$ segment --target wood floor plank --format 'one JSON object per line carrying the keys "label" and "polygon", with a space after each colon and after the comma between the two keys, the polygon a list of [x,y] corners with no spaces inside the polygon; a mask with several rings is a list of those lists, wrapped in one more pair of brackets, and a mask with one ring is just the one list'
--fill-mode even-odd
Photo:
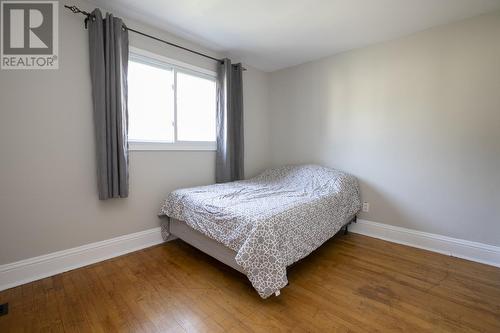
{"label": "wood floor plank", "polygon": [[452,301],[488,312],[495,316],[500,313],[500,305],[498,301],[500,298],[500,288],[496,288],[488,283],[482,284],[473,279],[468,279],[462,276],[455,274],[446,267],[425,269],[420,267],[416,273],[412,268],[411,264],[400,258],[388,259],[381,255],[370,251],[355,251],[351,249],[345,252],[341,248],[340,252],[349,257],[352,262],[378,272],[380,274],[385,274],[387,278],[399,278],[400,282],[407,284],[413,288],[424,291],[428,294],[441,295]]}
{"label": "wood floor plank", "polygon": [[0,292],[0,303],[9,302],[9,314],[0,318],[0,332],[284,332],[500,332],[500,269],[354,234],[334,237],[311,255],[290,268],[288,274],[290,285],[282,290],[282,296],[261,300],[245,276],[179,240],[174,241]]}

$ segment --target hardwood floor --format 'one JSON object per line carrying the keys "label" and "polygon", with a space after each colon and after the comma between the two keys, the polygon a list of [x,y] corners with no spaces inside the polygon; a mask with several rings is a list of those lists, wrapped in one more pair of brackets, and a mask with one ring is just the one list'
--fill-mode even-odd
{"label": "hardwood floor", "polygon": [[0,318],[0,332],[64,331],[69,332],[186,332],[256,332],[284,331],[307,332],[500,332],[500,269],[353,234],[337,236],[308,257],[291,268],[288,273],[290,285],[282,290],[281,296],[262,300],[252,288],[246,277],[180,241],[175,241],[0,292],[0,303],[9,302],[9,314]]}

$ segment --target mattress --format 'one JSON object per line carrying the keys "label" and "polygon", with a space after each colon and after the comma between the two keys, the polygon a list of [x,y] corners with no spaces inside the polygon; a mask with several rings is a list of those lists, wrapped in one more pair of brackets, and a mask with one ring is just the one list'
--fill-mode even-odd
{"label": "mattress", "polygon": [[286,268],[309,254],[338,232],[360,209],[361,205],[358,183],[355,177],[344,172],[316,165],[300,165],[268,169],[258,176],[247,180],[175,190],[168,195],[161,208],[160,215],[165,215],[184,222],[194,229],[223,244],[236,252],[235,260],[242,268],[261,297],[265,298],[287,285]]}

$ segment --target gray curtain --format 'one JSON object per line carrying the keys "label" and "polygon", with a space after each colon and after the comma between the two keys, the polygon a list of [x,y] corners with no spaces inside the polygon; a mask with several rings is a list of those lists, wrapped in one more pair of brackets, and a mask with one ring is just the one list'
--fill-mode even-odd
{"label": "gray curtain", "polygon": [[242,74],[242,64],[232,65],[230,59],[224,59],[222,63],[218,65],[217,82],[217,109],[216,124],[217,137],[216,166],[216,182],[219,183],[243,179],[244,175],[243,107]]}
{"label": "gray curtain", "polygon": [[99,199],[104,200],[111,198],[128,197],[128,140],[127,81],[129,44],[128,39],[128,32],[125,28],[122,20],[108,13],[104,20],[99,9],[92,11],[92,17],[89,21],[89,37],[90,63],[97,156],[97,170]]}

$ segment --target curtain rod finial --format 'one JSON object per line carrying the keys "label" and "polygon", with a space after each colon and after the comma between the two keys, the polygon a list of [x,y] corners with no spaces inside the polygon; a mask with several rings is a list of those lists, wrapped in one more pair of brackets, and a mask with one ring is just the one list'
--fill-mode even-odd
{"label": "curtain rod finial", "polygon": [[80,9],[76,6],[75,5],[71,6],[65,5],[63,6],[68,9],[74,13],[79,13],[83,14],[87,16],[88,16],[92,15],[88,12],[84,11]]}
{"label": "curtain rod finial", "polygon": [[64,5],[64,7],[70,10],[74,13],[78,13],[79,11],[79,9],[77,7],[73,5],[73,6]]}

